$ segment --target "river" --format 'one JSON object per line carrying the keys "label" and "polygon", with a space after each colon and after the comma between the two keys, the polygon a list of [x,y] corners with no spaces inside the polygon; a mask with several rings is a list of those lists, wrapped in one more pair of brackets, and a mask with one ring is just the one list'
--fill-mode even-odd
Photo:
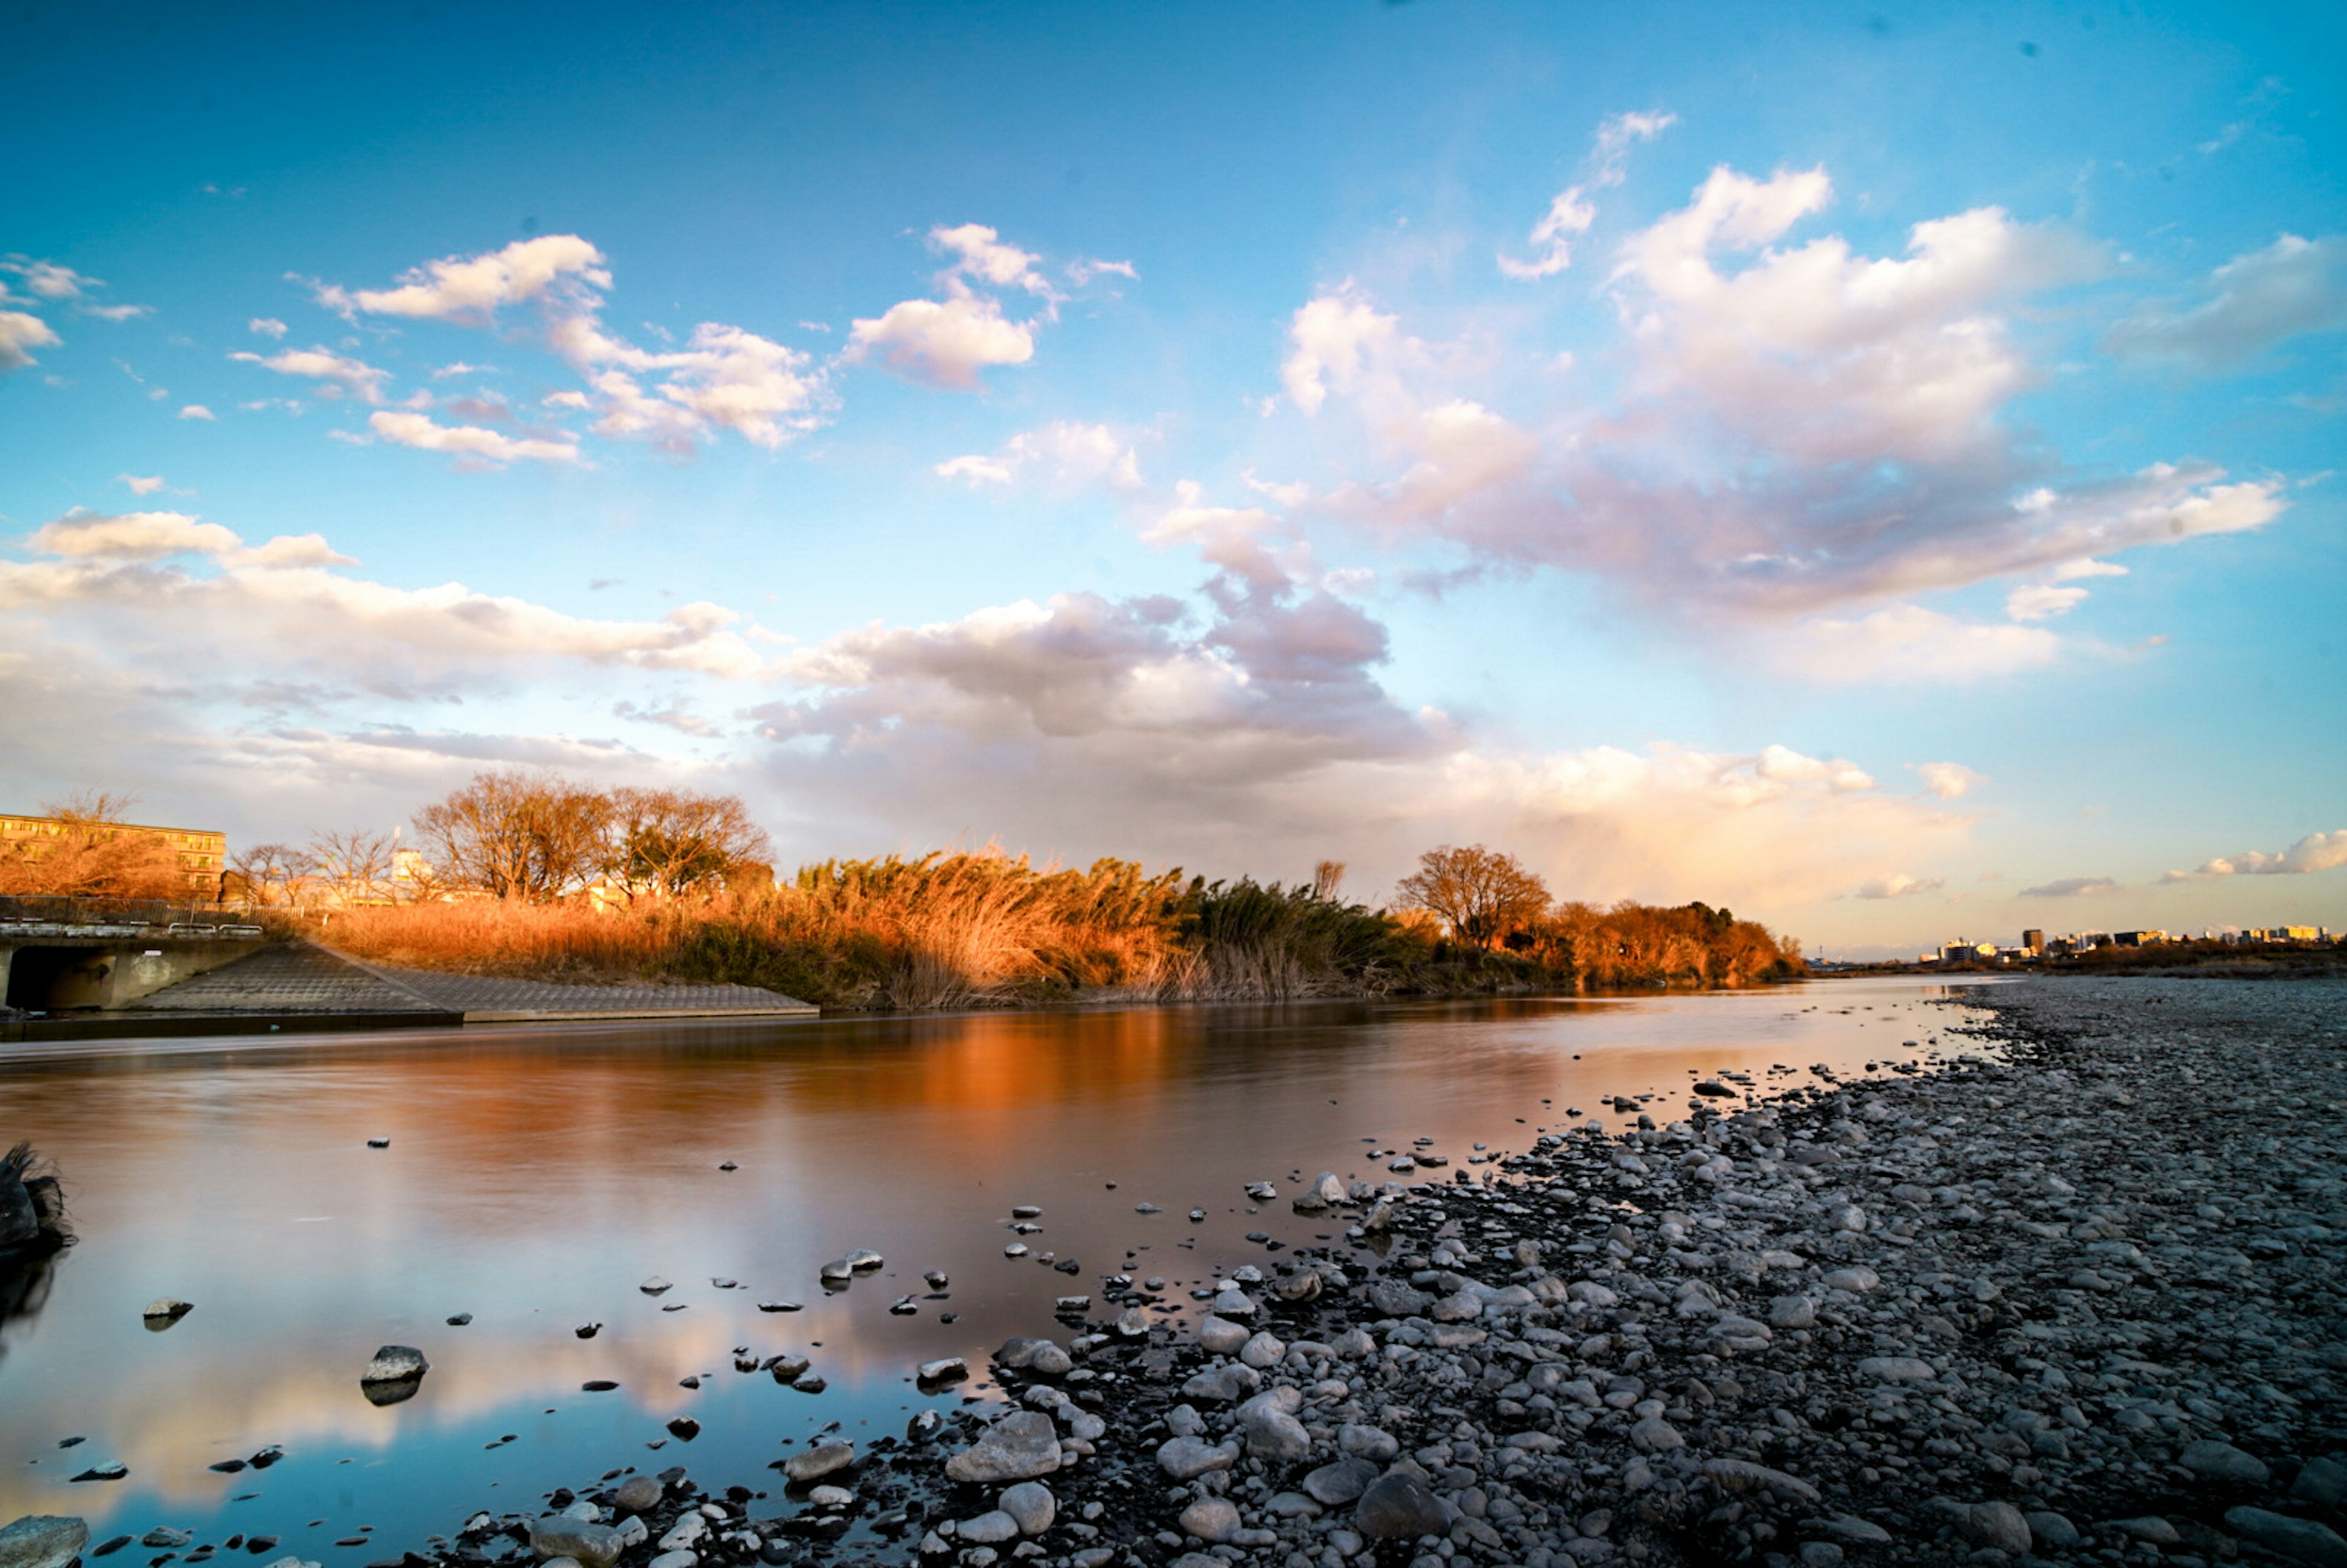
{"label": "river", "polygon": [[[1851,1077],[1978,1050],[1949,988],[1913,979],[1845,979],[1750,992],[1607,999],[1153,1008],[734,1025],[502,1030],[18,1050],[0,1060],[0,1143],[27,1138],[62,1168],[80,1242],[61,1257],[30,1310],[0,1324],[0,1514],[80,1513],[99,1538],[169,1524],[211,1544],[241,1533],[336,1568],[392,1557],[481,1508],[520,1510],[618,1467],[685,1465],[703,1485],[781,1486],[768,1461],[828,1422],[863,1440],[901,1430],[908,1409],[986,1395],[985,1354],[1010,1334],[1056,1334],[1051,1304],[1116,1272],[1163,1279],[1166,1306],[1191,1308],[1190,1289],[1280,1245],[1342,1235],[1342,1221],[1290,1211],[1298,1176],[1452,1181],[1571,1121],[1633,1119],[1605,1102],[1642,1094],[1658,1122],[1683,1113],[1696,1079],[1744,1074],[1755,1091],[1809,1081],[1812,1065]],[[379,1344],[416,1346],[433,1366],[414,1399],[379,1408],[362,1396],[358,1375]],[[814,1395],[733,1368],[737,1351],[805,1354],[828,1387]],[[868,1246],[886,1263],[834,1295],[817,1278],[824,1262]],[[965,1355],[974,1380],[936,1394],[913,1386],[917,1362]],[[141,1307],[167,1295],[195,1305],[168,1329],[145,1327]],[[1428,1146],[1449,1165],[1396,1178],[1389,1162]],[[207,1468],[275,1448],[282,1460],[228,1474]],[[1261,1179],[1281,1189],[1258,1213],[1242,1189]],[[70,1479],[109,1461],[128,1468],[118,1481]],[[1011,1231],[1013,1205],[1039,1208],[1031,1235]]]}

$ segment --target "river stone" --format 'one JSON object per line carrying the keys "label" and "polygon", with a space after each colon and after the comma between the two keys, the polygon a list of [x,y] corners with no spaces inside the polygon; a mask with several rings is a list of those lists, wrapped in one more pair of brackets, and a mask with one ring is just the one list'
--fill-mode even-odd
{"label": "river stone", "polygon": [[2182,1536],[2174,1524],[2165,1518],[2157,1516],[2139,1516],[2108,1522],[2107,1527],[2135,1540],[2164,1547],[2181,1543]]}
{"label": "river stone", "polygon": [[1212,1355],[1236,1355],[1250,1339],[1250,1332],[1244,1327],[1210,1314],[1200,1320],[1196,1332],[1197,1342]]}
{"label": "river stone", "polygon": [[1920,1382],[1931,1380],[1936,1374],[1927,1362],[1913,1357],[1871,1357],[1861,1358],[1855,1368],[1860,1374],[1890,1382]]}
{"label": "river stone", "polygon": [[805,1485],[850,1468],[855,1462],[856,1453],[853,1442],[835,1441],[825,1443],[792,1455],[784,1462],[784,1470],[787,1480],[794,1484]]}
{"label": "river stone", "polygon": [[657,1506],[665,1495],[665,1484],[655,1475],[640,1474],[629,1477],[620,1483],[612,1496],[616,1507],[631,1513],[642,1513]]}
{"label": "river stone", "polygon": [[178,1298],[164,1296],[150,1302],[142,1311],[142,1319],[150,1329],[168,1327],[193,1310],[193,1304]]}
{"label": "river stone", "polygon": [[1058,1435],[1051,1417],[1039,1411],[1017,1410],[1004,1416],[985,1430],[972,1448],[949,1459],[945,1469],[948,1478],[958,1482],[991,1483],[1028,1480],[1056,1471],[1061,1463]]}
{"label": "river stone", "polygon": [[1225,1498],[1209,1496],[1194,1501],[1183,1511],[1179,1519],[1179,1525],[1187,1534],[1212,1544],[1226,1543],[1244,1527],[1237,1508]]}
{"label": "river stone", "polygon": [[420,1351],[411,1347],[386,1345],[378,1348],[362,1374],[361,1383],[395,1383],[419,1378],[429,1369],[429,1364]]}
{"label": "river stone", "polygon": [[1676,1430],[1660,1417],[1651,1416],[1640,1419],[1632,1426],[1629,1435],[1633,1446],[1643,1453],[1657,1453],[1678,1450],[1686,1447],[1686,1440]]}
{"label": "river stone", "polygon": [[1311,1445],[1309,1434],[1295,1416],[1267,1401],[1273,1397],[1266,1394],[1249,1401],[1238,1413],[1249,1456],[1272,1463],[1291,1463],[1307,1457]]}
{"label": "river stone", "polygon": [[91,1535],[86,1521],[75,1516],[33,1515],[19,1518],[0,1530],[0,1568],[64,1568],[84,1551]]}
{"label": "river stone", "polygon": [[1307,1474],[1302,1483],[1303,1491],[1317,1502],[1332,1506],[1357,1501],[1379,1476],[1377,1465],[1363,1458],[1345,1458],[1319,1467]]}
{"label": "river stone", "polygon": [[2031,1528],[2019,1509],[2008,1501],[1995,1501],[1971,1504],[1960,1524],[1964,1534],[1977,1544],[2015,1553],[2029,1552],[2034,1541]]}
{"label": "river stone", "polygon": [[916,1368],[917,1381],[925,1386],[961,1380],[968,1377],[968,1366],[964,1358],[951,1357],[922,1362]]}
{"label": "river stone", "polygon": [[2347,1466],[2328,1459],[2316,1458],[2307,1460],[2291,1485],[2290,1495],[2293,1501],[2313,1503],[2335,1511],[2347,1510]]}
{"label": "river stone", "polygon": [[1403,1538],[1446,1533],[1450,1528],[1448,1510],[1428,1487],[1416,1478],[1398,1471],[1382,1476],[1364,1491],[1355,1509],[1355,1525],[1361,1534],[1371,1540]]}
{"label": "river stone", "polygon": [[1008,1512],[998,1509],[960,1522],[956,1527],[957,1539],[976,1545],[991,1545],[1003,1543],[1016,1539],[1020,1533],[1017,1520]]}
{"label": "river stone", "polygon": [[1268,1370],[1276,1366],[1286,1356],[1286,1343],[1266,1330],[1256,1332],[1245,1341],[1237,1353],[1242,1363],[1259,1371]]}
{"label": "river stone", "polygon": [[999,1500],[999,1508],[1015,1521],[1020,1533],[1025,1536],[1039,1535],[1050,1528],[1056,1515],[1056,1499],[1050,1488],[1038,1481],[1022,1481],[1006,1489]]}
{"label": "river stone", "polygon": [[531,1523],[530,1547],[541,1561],[568,1557],[580,1563],[582,1568],[611,1568],[624,1548],[620,1532],[613,1527],[559,1515],[543,1517]]}
{"label": "river stone", "polygon": [[700,1558],[694,1551],[682,1548],[658,1553],[650,1559],[645,1568],[696,1568]]}
{"label": "river stone", "polygon": [[1059,1377],[1066,1375],[1073,1367],[1072,1358],[1067,1350],[1050,1338],[1014,1337],[1004,1343],[993,1357],[997,1365],[1007,1369],[1029,1371],[1038,1376]]}
{"label": "river stone", "polygon": [[1227,1365],[1192,1375],[1182,1387],[1184,1398],[1225,1403],[1245,1397],[1260,1386],[1260,1376],[1253,1368],[1241,1365]]}
{"label": "river stone", "polygon": [[1816,1321],[1815,1304],[1806,1296],[1789,1295],[1775,1298],[1769,1306],[1768,1322],[1772,1328],[1782,1330],[1804,1329],[1813,1327]]}
{"label": "river stone", "polygon": [[1228,1470],[1240,1458],[1241,1447],[1235,1441],[1219,1445],[1210,1445],[1195,1436],[1177,1436],[1162,1444],[1157,1451],[1158,1464],[1169,1477],[1177,1481],[1186,1481],[1211,1471]]}
{"label": "river stone", "polygon": [[2047,1511],[2034,1511],[2024,1513],[2024,1519],[2030,1527],[2034,1542],[2040,1545],[2059,1549],[2066,1549],[2082,1544],[2083,1535],[2065,1515]]}
{"label": "river stone", "polygon": [[1379,1427],[1347,1422],[1337,1428],[1338,1449],[1346,1455],[1366,1459],[1378,1464],[1389,1463],[1399,1455],[1399,1440],[1391,1433]]}
{"label": "river stone", "polygon": [[1747,1491],[1761,1487],[1788,1499],[1813,1504],[1819,1501],[1819,1491],[1809,1482],[1780,1471],[1749,1461],[1726,1458],[1716,1458],[1704,1461],[1703,1472],[1726,1491]]}
{"label": "river stone", "polygon": [[2264,1486],[2270,1481],[2270,1471],[2265,1462],[2229,1443],[2213,1440],[2199,1440],[2184,1446],[2178,1462],[2201,1479],[2217,1483]]}
{"label": "river stone", "polygon": [[2347,1540],[2319,1522],[2293,1518],[2245,1505],[2229,1510],[2224,1518],[2227,1526],[2247,1542],[2288,1559],[2322,1568],[2347,1568]]}
{"label": "river stone", "polygon": [[1857,1265],[1830,1271],[1825,1275],[1822,1282],[1826,1288],[1858,1294],[1872,1291],[1880,1286],[1880,1278],[1875,1270],[1863,1265]]}

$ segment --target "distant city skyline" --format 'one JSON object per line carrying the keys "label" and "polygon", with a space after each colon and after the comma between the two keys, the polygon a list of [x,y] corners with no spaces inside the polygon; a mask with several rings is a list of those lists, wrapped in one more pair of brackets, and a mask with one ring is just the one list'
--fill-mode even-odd
{"label": "distant city skyline", "polygon": [[2347,131],[2334,108],[2347,21],[2312,9],[2191,6],[2150,16],[2040,5],[1777,16],[1691,4],[1610,15],[1426,4],[1350,7],[502,7],[454,21],[430,13],[34,11],[0,67],[17,160],[0,261],[0,812],[29,813],[80,786],[135,792],[139,819],[226,830],[235,844],[397,823],[478,769],[511,764],[743,794],[790,862],[957,844],[1297,879],[1328,857],[1370,903],[1436,843],[1512,849],[1563,897],[1722,903],[1829,953],[1907,957],[1969,929],[2347,925],[2347,526],[2335,474],[2347,399]]}

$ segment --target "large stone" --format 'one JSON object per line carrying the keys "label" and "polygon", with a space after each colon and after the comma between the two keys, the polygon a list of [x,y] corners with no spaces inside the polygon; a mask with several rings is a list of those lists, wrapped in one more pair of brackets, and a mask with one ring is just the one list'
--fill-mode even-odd
{"label": "large stone", "polygon": [[2201,1479],[2216,1483],[2262,1486],[2270,1481],[2270,1467],[2254,1456],[2221,1440],[2201,1440],[2185,1445],[2178,1462]]}
{"label": "large stone", "polygon": [[619,1509],[630,1513],[642,1513],[657,1506],[665,1495],[665,1484],[655,1475],[639,1474],[629,1477],[620,1483],[613,1495],[613,1501]]}
{"label": "large stone", "polygon": [[1676,1430],[1660,1417],[1649,1416],[1634,1423],[1629,1434],[1633,1446],[1643,1453],[1661,1453],[1684,1448],[1686,1440]]}
{"label": "large stone", "polygon": [[1259,1371],[1266,1371],[1276,1366],[1286,1356],[1286,1343],[1266,1330],[1256,1332],[1247,1339],[1237,1353],[1242,1363]]}
{"label": "large stone", "polygon": [[1308,1456],[1311,1444],[1309,1434],[1295,1416],[1266,1401],[1268,1394],[1249,1401],[1240,1411],[1240,1423],[1249,1457],[1276,1464],[1293,1463]]}
{"label": "large stone", "polygon": [[952,1481],[987,1484],[1029,1480],[1056,1471],[1061,1463],[1059,1439],[1051,1417],[1039,1411],[1020,1410],[1005,1415],[986,1430],[972,1448],[949,1459],[945,1472]]}
{"label": "large stone", "polygon": [[976,1545],[996,1545],[1017,1539],[1020,1532],[1017,1521],[1009,1512],[998,1509],[959,1523],[956,1529],[957,1539]]}
{"label": "large stone", "polygon": [[1414,1477],[1399,1471],[1381,1476],[1363,1492],[1355,1509],[1355,1525],[1361,1534],[1372,1540],[1405,1538],[1446,1533],[1450,1526],[1448,1509],[1425,1484]]}
{"label": "large stone", "polygon": [[1023,1481],[1006,1488],[999,1501],[999,1509],[1016,1521],[1020,1535],[1038,1536],[1050,1528],[1056,1515],[1056,1499],[1050,1488],[1038,1481]]}
{"label": "large stone", "polygon": [[1229,1470],[1241,1455],[1241,1445],[1235,1441],[1220,1445],[1210,1445],[1195,1436],[1176,1436],[1160,1446],[1157,1454],[1158,1463],[1166,1475],[1176,1481],[1186,1481],[1211,1471]]}
{"label": "large stone", "polygon": [[2298,1519],[2244,1505],[2229,1510],[2224,1518],[2228,1527],[2247,1542],[2282,1557],[2319,1568],[2347,1568],[2347,1542],[2329,1527],[2315,1521]]}
{"label": "large stone", "polygon": [[787,1480],[794,1484],[807,1485],[852,1467],[856,1458],[853,1442],[833,1441],[792,1455],[784,1461],[784,1470]]}
{"label": "large stone", "polygon": [[429,1364],[420,1350],[406,1346],[386,1345],[378,1348],[362,1374],[361,1382],[364,1384],[396,1383],[419,1379],[429,1368]]}
{"label": "large stone", "polygon": [[1774,1469],[1753,1462],[1728,1458],[1715,1458],[1704,1461],[1704,1473],[1727,1491],[1766,1490],[1786,1499],[1813,1504],[1819,1501],[1819,1491],[1809,1482]]}
{"label": "large stone", "polygon": [[1196,1336],[1199,1344],[1212,1355],[1236,1355],[1251,1337],[1250,1331],[1242,1326],[1209,1314],[1202,1318],[1197,1327]]}
{"label": "large stone", "polygon": [[1316,1501],[1331,1506],[1357,1501],[1379,1476],[1377,1465],[1363,1458],[1345,1458],[1319,1467],[1307,1474],[1302,1483],[1303,1491]]}
{"label": "large stone", "polygon": [[1995,1501],[1972,1504],[1959,1524],[1964,1534],[1976,1544],[2015,1553],[2029,1552],[2034,1540],[2030,1525],[2019,1509],[2008,1501]]}
{"label": "large stone", "polygon": [[90,1533],[87,1522],[75,1516],[30,1515],[19,1518],[0,1530],[0,1568],[66,1568],[87,1547]]}
{"label": "large stone", "polygon": [[1038,1376],[1061,1377],[1072,1369],[1073,1362],[1069,1352],[1051,1338],[1016,1337],[1006,1341],[993,1357],[997,1365],[1006,1369],[1027,1371]]}
{"label": "large stone", "polygon": [[531,1524],[530,1547],[542,1562],[569,1557],[580,1564],[582,1568],[611,1568],[625,1546],[620,1532],[614,1527],[560,1515],[541,1517]]}
{"label": "large stone", "polygon": [[1260,1386],[1261,1376],[1252,1368],[1242,1365],[1227,1365],[1194,1374],[1182,1387],[1184,1399],[1226,1403],[1246,1397]]}
{"label": "large stone", "polygon": [[1187,1534],[1212,1544],[1226,1543],[1241,1531],[1243,1522],[1236,1507],[1225,1498],[1209,1496],[1194,1501],[1184,1509],[1179,1518],[1180,1526]]}
{"label": "large stone", "polygon": [[1935,1375],[1933,1368],[1921,1358],[1910,1357],[1871,1357],[1861,1358],[1855,1367],[1860,1375],[1889,1382],[1922,1382],[1931,1380]]}

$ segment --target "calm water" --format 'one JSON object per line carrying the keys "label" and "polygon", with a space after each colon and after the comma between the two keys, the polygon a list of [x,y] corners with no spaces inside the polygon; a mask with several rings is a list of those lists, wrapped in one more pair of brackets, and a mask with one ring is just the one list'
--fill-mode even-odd
{"label": "calm water", "polygon": [[[1942,986],[1849,980],[1758,993],[1611,1000],[1167,1009],[659,1029],[639,1027],[177,1045],[168,1053],[0,1059],[0,1143],[28,1137],[64,1169],[81,1243],[62,1257],[36,1309],[0,1325],[0,1514],[79,1512],[103,1535],[172,1523],[209,1541],[261,1532],[333,1568],[394,1553],[487,1506],[515,1509],[618,1466],[685,1464],[704,1485],[779,1481],[762,1467],[826,1422],[865,1438],[900,1430],[908,1408],[984,1393],[983,1383],[929,1397],[908,1380],[920,1359],[984,1354],[1010,1333],[1052,1333],[1051,1301],[1119,1271],[1166,1278],[1169,1297],[1265,1253],[1245,1232],[1305,1245],[1342,1226],[1290,1214],[1291,1173],[1385,1176],[1383,1152],[1430,1135],[1461,1171],[1479,1140],[1497,1153],[1600,1111],[1603,1095],[1655,1093],[1655,1110],[1679,1114],[1694,1075],[1741,1070],[1764,1084],[1971,1049]],[[419,1346],[434,1366],[413,1401],[379,1409],[360,1395],[358,1373],[380,1343]],[[812,1396],[732,1368],[735,1348],[806,1353],[830,1389]],[[1081,1261],[1077,1278],[1003,1254],[1013,1204],[1043,1209],[1030,1248]],[[833,1296],[817,1281],[824,1261],[867,1245],[887,1265]],[[140,1307],[167,1294],[196,1307],[165,1333],[142,1327]],[[273,1468],[222,1476],[206,1467],[273,1444],[287,1451]],[[73,1484],[70,1476],[109,1460],[129,1467],[127,1481]],[[1242,1185],[1275,1180],[1282,1201],[1252,1214]],[[949,1300],[922,1300],[928,1268],[950,1274]],[[692,1442],[671,1440],[664,1423],[684,1414],[702,1423]],[[637,1287],[656,1274],[675,1286],[655,1299]],[[368,1526],[382,1545],[333,1546]]]}

